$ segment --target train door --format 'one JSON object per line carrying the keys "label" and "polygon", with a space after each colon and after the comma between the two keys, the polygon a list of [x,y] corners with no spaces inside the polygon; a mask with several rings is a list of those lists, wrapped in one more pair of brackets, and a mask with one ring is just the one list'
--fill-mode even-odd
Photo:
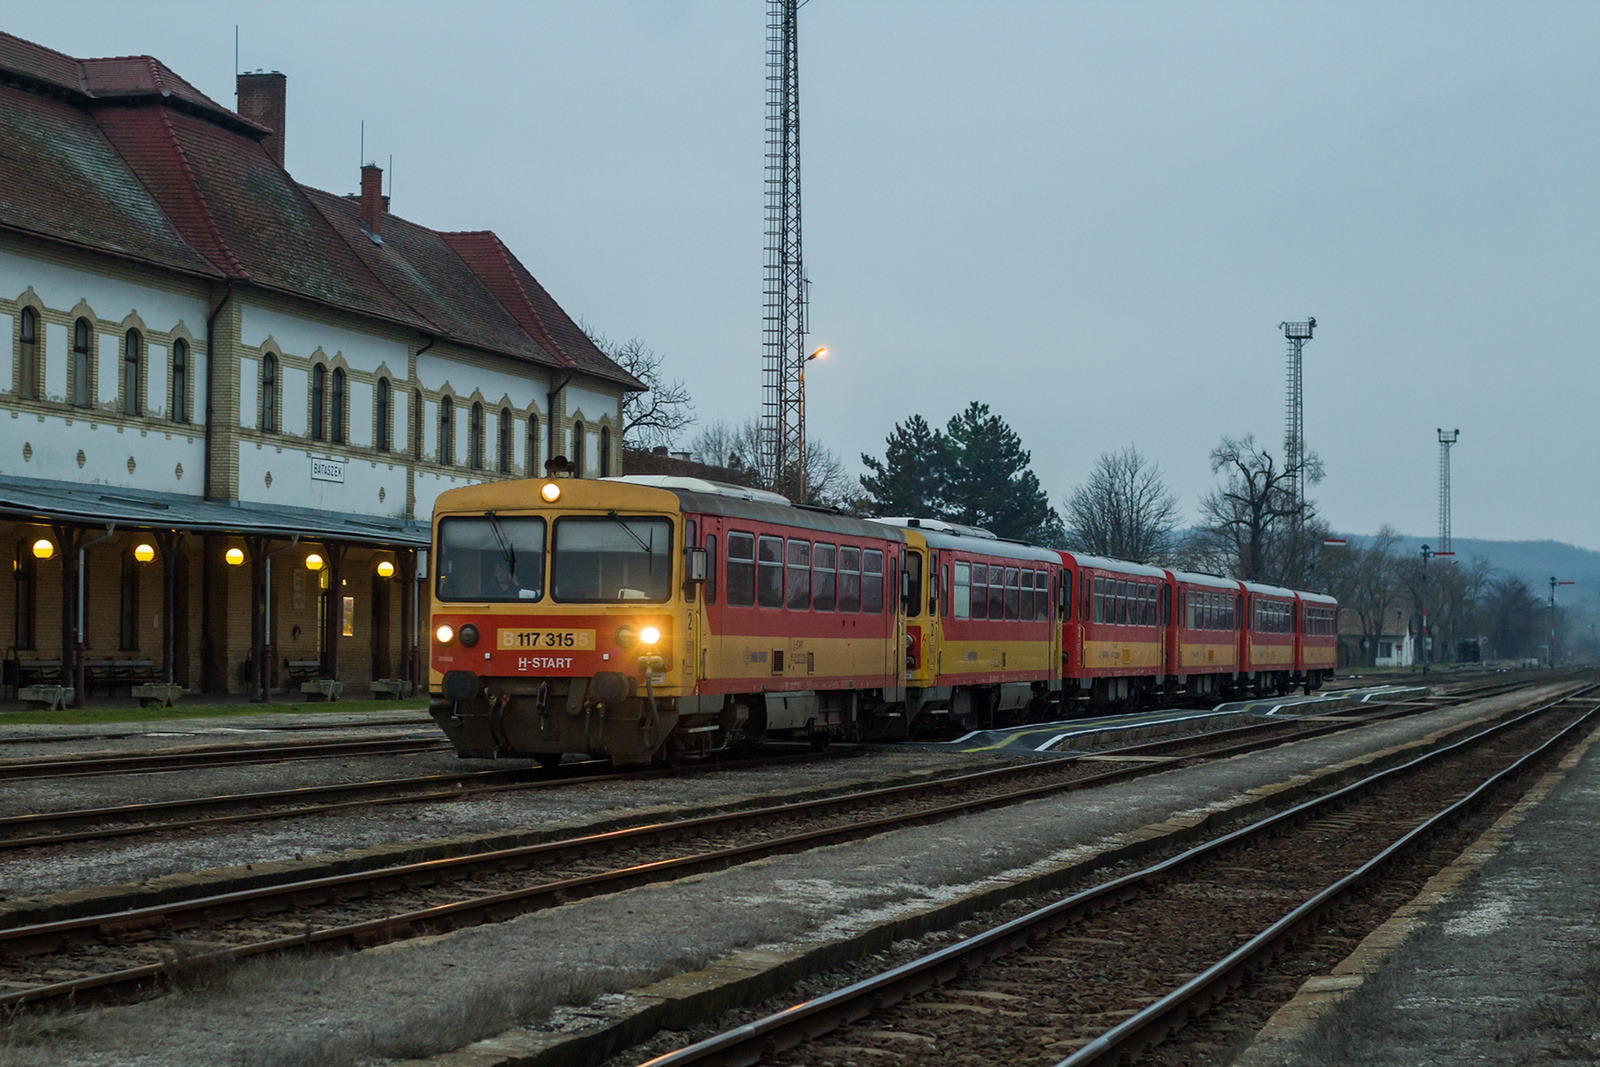
{"label": "train door", "polygon": [[1162,671],[1163,678],[1168,678],[1178,673],[1176,653],[1176,632],[1174,608],[1174,579],[1169,575],[1163,578],[1159,588],[1159,613],[1158,620],[1161,627]]}

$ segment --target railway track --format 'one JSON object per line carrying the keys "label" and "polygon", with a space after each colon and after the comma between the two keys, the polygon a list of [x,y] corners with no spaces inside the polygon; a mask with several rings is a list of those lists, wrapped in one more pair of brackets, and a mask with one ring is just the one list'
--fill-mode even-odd
{"label": "railway track", "polygon": [[[0,817],[0,852],[234,825],[242,823],[316,816],[371,807],[462,800],[495,793],[541,790],[573,783],[635,779],[667,773],[660,771],[606,773],[608,761],[595,760],[563,766],[556,777],[537,776],[528,769],[475,771],[386,779],[329,786],[316,786],[34,813]],[[1516,687],[1512,682],[1419,701],[1368,705],[1367,714],[1391,717]],[[1294,720],[1272,720],[1205,734],[1209,739],[1267,737],[1279,732],[1311,729],[1283,725]],[[1157,757],[1169,751],[1179,751],[1197,734],[1112,749],[1119,755]],[[723,768],[741,764],[722,762]]]}
{"label": "railway track", "polygon": [[[1336,930],[1320,964],[1301,969],[1316,974],[1414,893],[1417,883],[1451,858],[1521,792],[1515,788],[1600,721],[1600,686],[1588,686],[1443,747],[1205,842],[1131,873],[1115,877],[874,976],[646,1061],[647,1067],[836,1061],[923,1063],[1006,1062],[1074,1067],[1128,1062],[1144,1053],[1171,1064],[1226,1061],[1238,1039],[1260,1025],[1263,995],[1238,1018],[1213,1025],[1203,1046],[1157,1047],[1230,999],[1242,985],[1271,985],[1274,961],[1324,921]],[[1277,982],[1285,999],[1300,984],[1298,974]]]}
{"label": "railway track", "polygon": [[47,778],[63,778],[111,774],[142,773],[329,758],[402,755],[450,749],[449,743],[439,736],[376,738],[349,738],[211,745],[176,750],[123,753],[96,752],[73,756],[32,757],[0,760],[0,782]]}
{"label": "railway track", "polygon": [[114,912],[92,913],[0,930],[0,1006],[136,997],[160,985],[170,975],[175,954],[190,937],[209,947],[203,954],[184,949],[188,966],[216,964],[267,953],[322,947],[357,947],[503,919],[586,896],[690,875],[1060,793],[1355,727],[1412,710],[1390,710],[1332,721],[1277,720],[1218,736],[1166,740],[1122,749],[1112,770],[1091,758],[1049,760],[763,808],[745,809],[461,856],[272,884]]}

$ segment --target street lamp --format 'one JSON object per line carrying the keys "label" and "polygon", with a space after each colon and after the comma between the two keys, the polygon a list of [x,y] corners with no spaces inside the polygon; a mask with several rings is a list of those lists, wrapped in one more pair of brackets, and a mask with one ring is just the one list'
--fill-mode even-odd
{"label": "street lamp", "polygon": [[811,361],[824,358],[828,352],[827,346],[820,346],[801,361],[798,379],[799,421],[800,432],[798,438],[796,483],[798,490],[798,503],[804,503],[806,495],[806,474],[805,453],[806,449],[805,428],[805,365]]}
{"label": "street lamp", "polygon": [[141,563],[148,563],[153,561],[156,553],[154,547],[148,543],[141,543],[134,548],[133,553],[135,559]]}
{"label": "street lamp", "polygon": [[243,550],[237,547],[233,547],[228,549],[225,553],[224,558],[226,563],[231,566],[241,566],[245,560],[245,554]]}
{"label": "street lamp", "polygon": [[54,555],[55,547],[53,543],[48,539],[44,538],[40,538],[33,543],[31,551],[33,556],[37,559],[42,560],[48,560]]}

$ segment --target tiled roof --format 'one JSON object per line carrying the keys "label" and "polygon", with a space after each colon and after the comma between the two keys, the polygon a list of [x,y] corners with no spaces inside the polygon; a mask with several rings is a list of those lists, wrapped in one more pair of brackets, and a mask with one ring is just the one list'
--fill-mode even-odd
{"label": "tiled roof", "polygon": [[604,355],[493,233],[443,233],[385,214],[380,243],[361,224],[359,202],[295,183],[260,142],[270,131],[222,107],[152,57],[78,60],[0,32],[0,228],[65,242],[170,269],[279,292],[412,328],[426,334],[547,367],[568,368],[632,389],[643,385]]}

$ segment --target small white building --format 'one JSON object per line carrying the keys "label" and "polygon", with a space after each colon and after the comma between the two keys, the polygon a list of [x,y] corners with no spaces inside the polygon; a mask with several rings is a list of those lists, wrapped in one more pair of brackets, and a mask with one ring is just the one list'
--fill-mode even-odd
{"label": "small white building", "polygon": [[476,480],[534,475],[558,453],[592,477],[620,472],[622,401],[639,383],[604,355],[493,232],[439,232],[391,214],[378,167],[362,168],[359,194],[338,195],[299,184],[283,169],[287,80],[277,72],[240,75],[238,113],[219,105],[153,57],[82,60],[0,33],[0,554],[9,557],[13,580],[0,583],[0,631],[10,684],[48,679],[110,686],[156,675],[205,692],[251,692],[315,674],[363,691],[372,678],[416,678],[416,550],[427,545],[430,508],[440,491]]}

